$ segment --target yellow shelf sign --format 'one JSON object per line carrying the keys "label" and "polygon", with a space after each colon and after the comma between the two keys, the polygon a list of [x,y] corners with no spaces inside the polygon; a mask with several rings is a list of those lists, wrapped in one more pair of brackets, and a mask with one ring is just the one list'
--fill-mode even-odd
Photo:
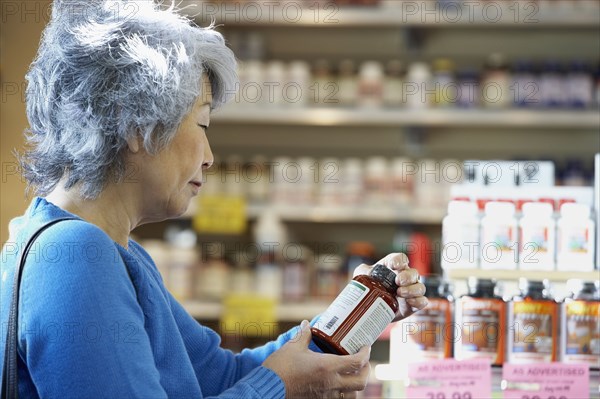
{"label": "yellow shelf sign", "polygon": [[260,337],[274,339],[277,333],[276,306],[276,301],[270,298],[253,295],[245,295],[238,294],[227,296],[224,301],[224,309],[221,318],[221,326],[220,330],[222,335],[235,335],[236,338],[255,338]]}
{"label": "yellow shelf sign", "polygon": [[246,228],[247,219],[246,210],[246,202],[243,197],[214,195],[209,196],[203,196],[199,198],[198,211],[193,218],[193,226],[196,231],[200,233],[232,234],[240,234],[244,232]]}

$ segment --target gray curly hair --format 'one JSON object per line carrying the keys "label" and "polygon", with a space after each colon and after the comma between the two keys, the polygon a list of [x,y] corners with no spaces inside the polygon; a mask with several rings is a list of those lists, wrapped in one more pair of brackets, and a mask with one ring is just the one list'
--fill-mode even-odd
{"label": "gray curly hair", "polygon": [[27,75],[26,107],[30,128],[26,130],[27,150],[20,158],[22,170],[30,188],[38,195],[48,194],[64,177],[67,190],[77,185],[85,198],[96,198],[108,181],[122,181],[125,172],[127,139],[139,134],[147,151],[153,155],[170,142],[179,124],[202,92],[202,75],[206,72],[213,95],[213,108],[219,107],[233,95],[237,86],[236,59],[220,34],[211,26],[201,29],[176,12],[173,4],[167,8],[148,0],[55,0],[50,21],[43,34],[38,53]]}

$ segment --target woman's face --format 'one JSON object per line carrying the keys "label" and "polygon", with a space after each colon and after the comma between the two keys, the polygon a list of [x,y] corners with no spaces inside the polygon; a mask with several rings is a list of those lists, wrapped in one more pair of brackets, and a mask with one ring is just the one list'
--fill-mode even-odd
{"label": "woman's face", "polygon": [[[185,212],[192,198],[198,194],[203,180],[202,171],[211,166],[214,160],[206,134],[206,129],[209,125],[212,96],[210,85],[204,84],[203,93],[196,101],[191,111],[185,115],[170,144],[154,156],[145,153],[140,155],[143,159],[138,163],[138,169],[141,179],[136,179],[142,184],[141,189],[145,218],[156,220],[180,216]],[[205,75],[203,81],[208,82]]]}

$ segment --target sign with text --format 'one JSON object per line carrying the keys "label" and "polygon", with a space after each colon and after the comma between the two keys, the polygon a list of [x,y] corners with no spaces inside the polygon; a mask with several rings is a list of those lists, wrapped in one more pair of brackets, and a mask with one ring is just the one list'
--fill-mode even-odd
{"label": "sign with text", "polygon": [[223,300],[224,307],[220,325],[221,335],[224,335],[241,340],[248,338],[261,337],[272,339],[276,338],[277,328],[276,305],[275,299],[248,294],[233,294],[228,296]]}
{"label": "sign with text", "polygon": [[446,359],[412,364],[408,368],[408,383],[406,394],[408,399],[465,399],[490,398],[492,393],[491,386],[491,368],[489,360],[485,359],[463,360]]}
{"label": "sign with text", "polygon": [[195,230],[201,233],[226,234],[239,234],[245,232],[247,219],[246,210],[246,202],[244,198],[231,196],[206,195],[199,198],[199,208],[198,212],[193,218],[193,226]]}
{"label": "sign with text", "polygon": [[503,379],[501,385],[504,399],[589,399],[589,366],[581,364],[545,363],[520,365],[504,363],[503,368]]}

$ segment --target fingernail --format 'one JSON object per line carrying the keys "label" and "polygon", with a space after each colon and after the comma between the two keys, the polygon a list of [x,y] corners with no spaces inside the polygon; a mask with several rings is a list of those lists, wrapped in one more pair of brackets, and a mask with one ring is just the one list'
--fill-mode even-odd
{"label": "fingernail", "polygon": [[307,329],[309,326],[309,322],[307,320],[303,320],[301,323],[301,329]]}

